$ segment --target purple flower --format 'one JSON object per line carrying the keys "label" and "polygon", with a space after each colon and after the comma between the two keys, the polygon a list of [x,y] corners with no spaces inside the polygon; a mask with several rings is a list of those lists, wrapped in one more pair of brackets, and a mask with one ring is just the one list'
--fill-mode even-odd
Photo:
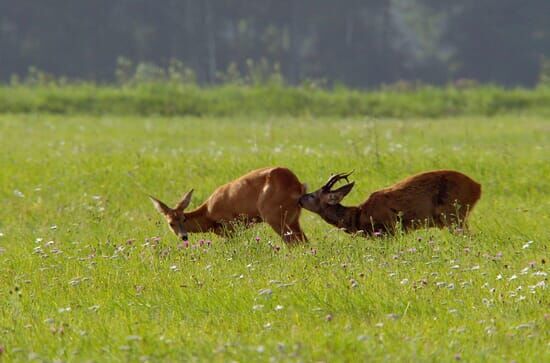
{"label": "purple flower", "polygon": [[255,237],[256,242],[259,242],[260,241],[260,237],[258,236]]}

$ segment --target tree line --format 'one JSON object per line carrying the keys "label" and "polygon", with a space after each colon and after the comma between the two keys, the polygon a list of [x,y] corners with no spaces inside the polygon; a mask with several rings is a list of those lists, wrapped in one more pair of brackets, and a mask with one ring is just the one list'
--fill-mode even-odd
{"label": "tree line", "polygon": [[0,0],[0,80],[7,81],[14,75],[24,76],[31,66],[58,76],[102,82],[114,82],[117,59],[126,59],[135,63],[152,63],[166,68],[176,59],[189,68],[200,83],[221,82],[225,74],[243,73],[254,64],[268,64],[290,84],[296,84],[309,80],[322,80],[331,85],[343,84],[351,87],[368,88],[403,80],[433,84],[444,84],[462,79],[512,86],[517,85],[532,86],[537,84],[545,61],[550,55],[550,0],[464,0],[453,2],[434,0],[105,0],[84,1],[63,0]]}

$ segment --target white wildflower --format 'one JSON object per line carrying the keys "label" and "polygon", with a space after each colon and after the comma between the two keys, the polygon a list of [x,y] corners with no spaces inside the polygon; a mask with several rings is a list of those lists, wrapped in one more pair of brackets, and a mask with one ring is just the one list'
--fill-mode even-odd
{"label": "white wildflower", "polygon": [[261,295],[270,295],[272,294],[272,290],[267,288],[265,289],[263,289],[259,290],[258,294]]}

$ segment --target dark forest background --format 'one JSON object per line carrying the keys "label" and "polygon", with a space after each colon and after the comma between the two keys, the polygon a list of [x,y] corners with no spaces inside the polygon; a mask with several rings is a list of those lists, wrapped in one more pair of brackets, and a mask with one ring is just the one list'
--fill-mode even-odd
{"label": "dark forest background", "polygon": [[190,69],[201,84],[223,81],[227,74],[243,72],[253,64],[265,64],[280,72],[288,83],[297,84],[307,80],[324,80],[329,84],[344,84],[352,87],[367,88],[404,80],[443,85],[460,79],[471,79],[483,83],[494,83],[506,86],[532,86],[538,83],[542,68],[550,55],[550,0],[461,0],[453,1],[431,0],[210,0],[0,0],[0,80],[7,81],[15,74],[23,78],[31,66],[57,76],[104,82],[115,81],[115,68],[126,62],[153,64],[166,68],[177,59]]}

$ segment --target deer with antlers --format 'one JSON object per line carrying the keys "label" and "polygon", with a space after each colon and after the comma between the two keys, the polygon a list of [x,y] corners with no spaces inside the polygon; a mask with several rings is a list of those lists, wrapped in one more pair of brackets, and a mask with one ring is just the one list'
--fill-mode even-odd
{"label": "deer with antlers", "polygon": [[305,242],[307,239],[300,226],[299,221],[301,210],[299,199],[306,191],[305,185],[300,182],[293,172],[286,168],[278,167],[271,167],[252,171],[243,176],[216,189],[209,198],[194,210],[185,212],[191,201],[193,190],[185,194],[175,208],[171,208],[156,198],[149,196],[155,207],[165,218],[171,230],[183,241],[188,241],[188,232],[213,232],[219,235],[227,235],[231,233],[235,225],[241,222],[245,225],[263,221],[269,224],[283,239],[287,243]]}
{"label": "deer with antlers", "polygon": [[[323,187],[312,193],[306,194],[300,198],[300,205],[304,208],[319,215],[328,223],[344,230],[349,233],[357,233],[362,232],[368,235],[383,233],[394,233],[399,225],[405,230],[409,230],[425,227],[450,227],[465,228],[468,215],[480,197],[481,193],[481,185],[462,173],[450,170],[435,170],[411,176],[389,187],[373,192],[366,201],[358,206],[347,207],[340,204],[342,200],[353,188],[355,182],[349,182],[348,178],[351,173],[342,173],[331,176]],[[341,179],[346,180],[347,184],[335,190],[331,189]]]}

